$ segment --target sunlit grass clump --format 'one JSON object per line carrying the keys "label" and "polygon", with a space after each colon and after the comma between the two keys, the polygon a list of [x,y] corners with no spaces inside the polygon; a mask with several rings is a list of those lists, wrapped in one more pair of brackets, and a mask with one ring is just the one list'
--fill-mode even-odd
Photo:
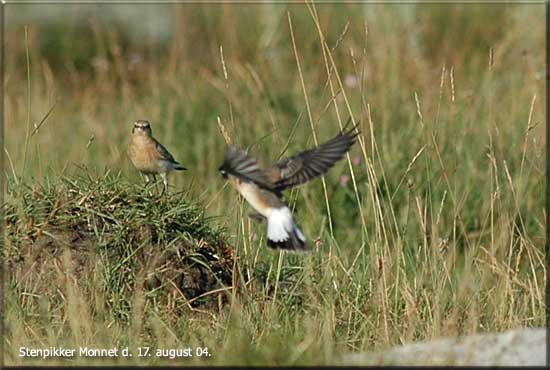
{"label": "sunlit grass clump", "polygon": [[4,210],[6,238],[5,261],[11,272],[7,284],[21,294],[20,301],[23,314],[28,317],[38,314],[45,303],[50,304],[49,318],[59,316],[61,326],[64,314],[66,296],[58,281],[69,276],[80,286],[82,295],[95,294],[104,295],[105,308],[120,322],[127,322],[130,317],[130,303],[136,291],[142,289],[146,297],[165,309],[181,311],[182,307],[198,307],[221,303],[214,295],[203,295],[231,284],[233,262],[232,251],[220,229],[214,226],[201,207],[189,200],[185,193],[174,193],[160,197],[154,187],[129,183],[119,176],[107,175],[95,177],[82,170],[80,176],[63,178],[40,185],[24,186],[11,184],[8,189],[8,198]]}

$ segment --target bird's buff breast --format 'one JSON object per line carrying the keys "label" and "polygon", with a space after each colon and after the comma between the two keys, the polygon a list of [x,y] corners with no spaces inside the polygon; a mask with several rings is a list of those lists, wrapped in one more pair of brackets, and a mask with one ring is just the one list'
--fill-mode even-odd
{"label": "bird's buff breast", "polygon": [[258,187],[258,186],[252,183],[243,182],[237,179],[233,180],[234,185],[240,193],[255,210],[265,217],[268,217],[271,212],[272,208],[269,204],[267,199],[262,196],[262,191]]}
{"label": "bird's buff breast", "polygon": [[128,152],[131,160],[136,169],[142,172],[151,174],[155,173],[164,172],[161,164],[157,157],[154,143],[146,138],[136,137],[132,139],[128,148]]}

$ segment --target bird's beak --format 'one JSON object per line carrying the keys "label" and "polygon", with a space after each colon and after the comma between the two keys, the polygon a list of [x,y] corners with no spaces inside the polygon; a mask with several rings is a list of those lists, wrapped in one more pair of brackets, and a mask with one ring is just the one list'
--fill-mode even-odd
{"label": "bird's beak", "polygon": [[220,174],[222,175],[224,179],[227,179],[228,177],[227,170],[226,172],[225,168],[224,165],[220,166],[218,170],[219,170]]}

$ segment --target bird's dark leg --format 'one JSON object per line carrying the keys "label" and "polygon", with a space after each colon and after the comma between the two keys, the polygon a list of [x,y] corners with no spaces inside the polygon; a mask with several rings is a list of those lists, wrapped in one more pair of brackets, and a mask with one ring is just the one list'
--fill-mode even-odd
{"label": "bird's dark leg", "polygon": [[161,196],[162,196],[166,193],[165,192],[167,193],[168,189],[167,175],[168,174],[164,173],[159,174],[161,175],[163,182],[163,189],[160,195]]}
{"label": "bird's dark leg", "polygon": [[155,189],[158,195],[158,183],[156,177],[156,175],[154,174],[152,174],[153,181],[155,188]]}
{"label": "bird's dark leg", "polygon": [[[149,187],[151,183],[151,180],[149,176],[150,175],[144,174],[145,180],[145,190],[148,190],[148,186]],[[149,196],[153,196],[153,195],[151,191],[147,191],[149,192]]]}

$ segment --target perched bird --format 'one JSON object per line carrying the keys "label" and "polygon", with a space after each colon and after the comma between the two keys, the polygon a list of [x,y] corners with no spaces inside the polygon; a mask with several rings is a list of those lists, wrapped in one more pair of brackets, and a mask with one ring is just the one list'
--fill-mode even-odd
{"label": "perched bird", "polygon": [[246,151],[233,146],[228,147],[223,164],[218,169],[224,178],[229,180],[232,184],[254,209],[259,213],[260,217],[267,219],[267,244],[270,248],[303,251],[307,249],[305,237],[294,221],[289,207],[285,202],[282,195],[283,190],[299,185],[327,172],[335,163],[341,159],[354,143],[358,133],[355,126],[349,130],[342,132],[330,140],[316,147],[290,157],[284,158],[265,170],[260,169],[256,159],[248,155]]}
{"label": "perched bird", "polygon": [[167,189],[168,184],[167,179],[169,173],[174,170],[186,170],[186,168],[179,164],[163,145],[162,145],[153,137],[150,122],[146,120],[138,120],[134,122],[131,139],[128,148],[128,152],[130,159],[137,170],[144,174],[148,184],[149,180],[148,175],[152,175],[154,180],[156,174],[160,174],[163,180],[164,186],[161,196]]}

